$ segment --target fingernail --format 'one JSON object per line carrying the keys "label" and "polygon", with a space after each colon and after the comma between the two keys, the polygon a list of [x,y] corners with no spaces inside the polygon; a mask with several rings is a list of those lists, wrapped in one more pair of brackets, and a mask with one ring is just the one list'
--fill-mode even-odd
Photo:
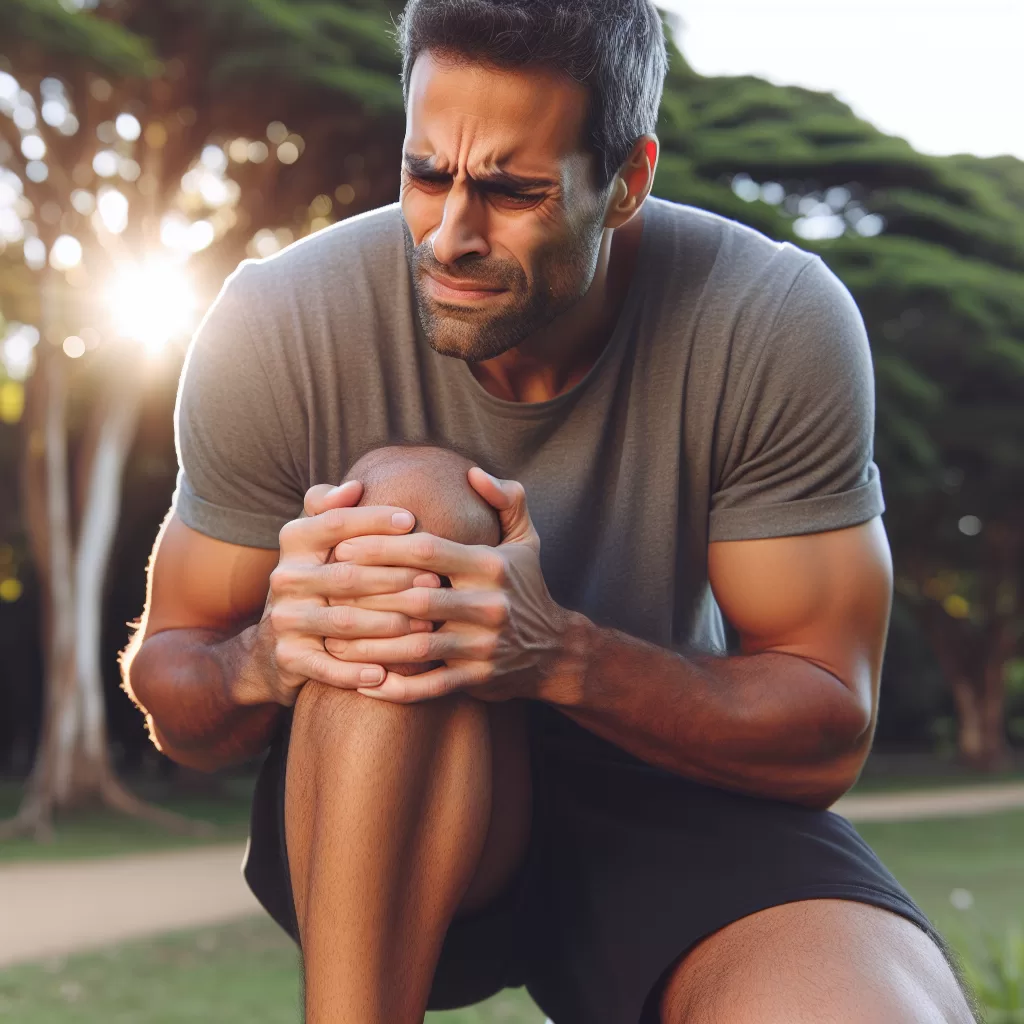
{"label": "fingernail", "polygon": [[395,527],[399,529],[409,529],[414,525],[415,521],[414,517],[409,512],[397,512],[392,517],[392,522]]}
{"label": "fingernail", "polygon": [[369,668],[361,671],[360,676],[361,683],[370,684],[374,684],[378,685],[383,682],[383,671],[379,668]]}
{"label": "fingernail", "polygon": [[434,626],[432,622],[423,620],[412,620],[412,630],[415,632],[433,632]]}
{"label": "fingernail", "polygon": [[351,486],[356,481],[347,481],[333,488],[329,493],[330,497],[336,496],[342,492],[346,488]]}
{"label": "fingernail", "polygon": [[414,587],[429,588],[439,588],[441,584],[439,578],[433,574],[424,574],[416,577],[413,581]]}

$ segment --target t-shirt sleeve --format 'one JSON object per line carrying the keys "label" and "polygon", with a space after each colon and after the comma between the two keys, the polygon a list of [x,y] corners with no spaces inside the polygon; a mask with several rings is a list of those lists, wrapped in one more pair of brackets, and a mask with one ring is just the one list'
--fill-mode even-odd
{"label": "t-shirt sleeve", "polygon": [[711,504],[709,535],[710,542],[790,536],[835,530],[861,524],[883,513],[885,508],[878,468],[873,461],[875,402],[873,365],[864,321],[849,291],[819,257],[813,256],[798,273],[748,374],[742,375],[735,415],[723,417],[725,432]]}
{"label": "t-shirt sleeve", "polygon": [[188,527],[214,538],[242,546],[277,549],[281,527],[301,515],[304,493],[296,462],[277,404],[284,396],[276,395],[251,333],[248,318],[256,293],[257,266],[243,264],[228,280],[191,340],[180,382],[175,411],[175,436],[179,470],[172,508]]}

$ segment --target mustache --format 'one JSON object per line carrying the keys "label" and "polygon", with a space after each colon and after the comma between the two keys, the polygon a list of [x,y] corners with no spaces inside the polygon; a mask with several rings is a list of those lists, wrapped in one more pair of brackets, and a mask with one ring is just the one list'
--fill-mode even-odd
{"label": "mustache", "polygon": [[525,276],[520,266],[513,261],[479,256],[467,256],[453,264],[443,264],[435,256],[430,242],[426,241],[411,249],[411,263],[417,275],[432,273],[438,277],[467,282],[491,288],[520,289],[525,283]]}

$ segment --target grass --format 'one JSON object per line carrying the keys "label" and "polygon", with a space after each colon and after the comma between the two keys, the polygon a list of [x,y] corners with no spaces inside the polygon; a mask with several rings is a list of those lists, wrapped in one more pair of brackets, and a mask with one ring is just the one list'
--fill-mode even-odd
{"label": "grass", "polygon": [[[276,926],[263,918],[210,928],[42,964],[0,970],[0,1020],[28,1024],[170,1024],[191,1021],[216,1021],[220,1024],[287,1024],[298,1021],[298,968],[294,946]],[[1000,933],[1012,922],[1024,922],[1024,810],[967,819],[861,824],[860,832],[954,946],[978,954],[982,929]],[[427,1024],[541,1024],[543,1018],[523,991],[513,991],[468,1010],[428,1015]],[[973,905],[967,910],[956,910],[949,897],[955,889],[968,892]]]}
{"label": "grass", "polygon": [[[220,927],[189,932],[37,965],[16,967],[0,972],[0,1021],[34,1024],[179,1024],[193,1020],[221,1024],[295,1024],[299,1019],[299,973],[295,948],[290,939],[268,919],[256,918]],[[544,1019],[523,991],[511,991],[469,1010],[428,1015],[428,1024],[540,1024]]]}
{"label": "grass", "polygon": [[[60,815],[53,842],[41,844],[28,837],[0,842],[0,863],[24,860],[49,860],[104,856],[184,847],[213,842],[244,841],[248,832],[249,803],[255,778],[223,778],[221,796],[193,796],[169,795],[167,787],[151,781],[131,786],[139,795],[189,818],[216,825],[216,834],[206,837],[172,834],[160,827],[105,810]],[[973,773],[950,760],[928,755],[875,755],[870,760],[852,793],[860,795],[889,792],[924,791],[949,786],[1024,781],[1024,760],[1020,756],[1012,771],[990,775]],[[0,780],[0,822],[16,813],[22,792],[21,783]]]}
{"label": "grass", "polygon": [[[165,796],[157,790],[154,799],[163,807],[193,819],[215,825],[216,833],[209,837],[173,834],[161,827],[106,810],[62,814],[57,821],[55,838],[49,843],[40,843],[27,836],[0,842],[0,863],[24,860],[58,860],[85,857],[98,857],[192,846],[211,842],[244,841],[248,833],[249,806],[254,779],[224,779],[224,796]],[[0,821],[13,816],[17,809],[22,793],[21,785],[4,781],[0,786]]]}
{"label": "grass", "polygon": [[[862,823],[856,828],[938,928],[955,947],[977,955],[982,947],[980,935],[984,929],[1003,935],[1010,923],[1024,924],[1024,810],[960,819],[940,819],[898,823]],[[958,910],[950,899],[954,890],[962,890],[970,896],[957,895],[971,904],[968,910]]]}

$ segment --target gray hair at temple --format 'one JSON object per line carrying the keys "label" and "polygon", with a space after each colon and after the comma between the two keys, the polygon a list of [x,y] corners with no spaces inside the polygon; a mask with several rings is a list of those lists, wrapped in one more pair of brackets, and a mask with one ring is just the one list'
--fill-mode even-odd
{"label": "gray hair at temple", "polygon": [[417,56],[428,50],[453,58],[502,67],[545,65],[561,71],[588,88],[591,99],[588,120],[588,144],[597,159],[597,186],[603,190],[612,182],[639,137],[655,131],[668,63],[664,29],[660,15],[651,0],[410,0],[398,23],[398,38],[403,61],[403,87],[407,101],[410,73]]}

